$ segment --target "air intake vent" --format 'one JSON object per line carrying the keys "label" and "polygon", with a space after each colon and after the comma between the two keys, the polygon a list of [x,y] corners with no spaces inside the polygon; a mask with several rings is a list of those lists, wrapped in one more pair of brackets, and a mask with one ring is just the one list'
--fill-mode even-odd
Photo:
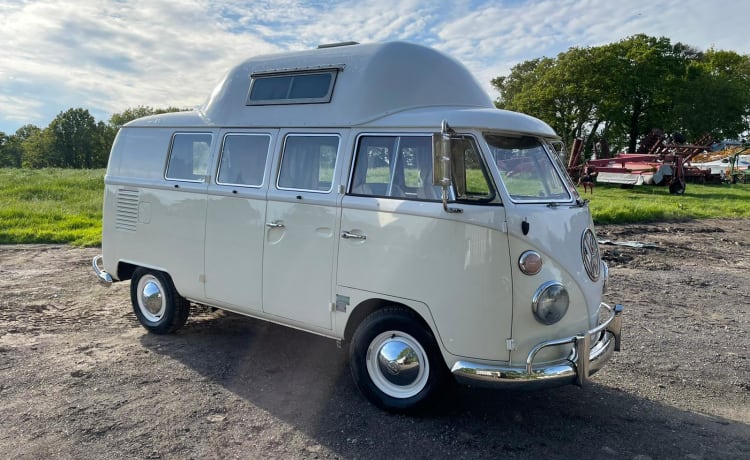
{"label": "air intake vent", "polygon": [[116,228],[119,230],[136,231],[138,219],[139,201],[139,190],[120,188],[117,193],[116,216]]}

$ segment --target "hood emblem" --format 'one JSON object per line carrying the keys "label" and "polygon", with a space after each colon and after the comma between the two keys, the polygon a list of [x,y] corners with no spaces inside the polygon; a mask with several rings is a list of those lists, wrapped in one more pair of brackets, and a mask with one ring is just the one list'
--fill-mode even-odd
{"label": "hood emblem", "polygon": [[589,228],[587,228],[582,235],[581,244],[581,250],[583,263],[589,278],[593,281],[599,280],[601,268],[600,255],[598,243],[593,231]]}

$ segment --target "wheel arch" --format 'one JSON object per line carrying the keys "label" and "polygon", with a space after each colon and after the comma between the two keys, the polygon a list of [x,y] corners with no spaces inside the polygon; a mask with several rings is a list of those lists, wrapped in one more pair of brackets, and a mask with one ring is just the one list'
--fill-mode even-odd
{"label": "wheel arch", "polygon": [[420,323],[424,327],[432,333],[439,346],[442,344],[438,333],[432,322],[425,319],[424,314],[420,310],[429,315],[429,310],[421,304],[422,308],[416,308],[403,302],[393,300],[384,298],[374,297],[362,301],[356,305],[347,319],[343,340],[346,342],[350,342],[357,328],[367,316],[380,309],[396,307],[401,308],[411,313]]}
{"label": "wheel arch", "polygon": [[121,281],[129,280],[132,279],[132,275],[139,266],[138,265],[122,261],[119,261],[117,268],[117,278]]}

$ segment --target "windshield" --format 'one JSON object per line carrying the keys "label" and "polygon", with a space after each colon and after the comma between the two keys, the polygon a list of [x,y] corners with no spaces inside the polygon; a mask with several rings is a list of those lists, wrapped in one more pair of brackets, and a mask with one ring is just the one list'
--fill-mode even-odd
{"label": "windshield", "polygon": [[485,139],[489,145],[492,157],[507,191],[513,201],[530,202],[567,201],[571,198],[568,189],[554,166],[553,160],[539,139],[528,136],[516,136],[489,134],[484,134]]}

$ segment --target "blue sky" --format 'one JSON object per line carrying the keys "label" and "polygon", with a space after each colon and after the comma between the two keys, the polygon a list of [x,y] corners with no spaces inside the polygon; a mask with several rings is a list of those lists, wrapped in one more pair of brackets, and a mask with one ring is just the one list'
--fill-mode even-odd
{"label": "blue sky", "polygon": [[702,49],[717,48],[750,55],[750,1],[744,0],[460,0],[447,2],[439,0],[310,1],[276,0],[235,1],[187,0],[0,0],[0,130],[9,134],[28,122],[44,128],[59,112],[76,107],[87,108],[97,120],[107,121],[112,114],[138,105],[192,107],[201,105],[230,66],[256,54],[315,48],[318,44],[345,41],[371,42],[405,40],[437,48],[462,61],[495,99],[489,80],[495,76],[507,74],[513,65],[539,56],[554,56],[572,46],[595,46],[610,43],[637,33],[666,37]]}

